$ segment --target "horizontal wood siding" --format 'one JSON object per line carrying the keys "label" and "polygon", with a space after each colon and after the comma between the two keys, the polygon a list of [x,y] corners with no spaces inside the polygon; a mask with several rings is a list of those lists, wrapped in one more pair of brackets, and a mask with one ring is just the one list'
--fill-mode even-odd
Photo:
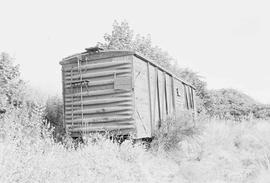
{"label": "horizontal wood siding", "polygon": [[[100,59],[96,60],[91,59],[91,55],[84,55],[77,58],[71,58],[71,62],[67,61],[68,64],[63,64],[63,88],[65,92],[64,95],[65,107],[65,124],[68,130],[74,134],[87,133],[94,131],[117,130],[130,131],[134,131],[133,106],[132,77],[132,56],[125,56],[113,58]],[[78,59],[81,62],[78,64]]]}

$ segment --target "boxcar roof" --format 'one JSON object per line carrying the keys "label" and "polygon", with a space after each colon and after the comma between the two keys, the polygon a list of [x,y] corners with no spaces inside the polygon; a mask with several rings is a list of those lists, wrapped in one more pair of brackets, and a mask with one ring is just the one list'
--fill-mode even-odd
{"label": "boxcar roof", "polygon": [[96,60],[101,59],[118,57],[125,56],[133,55],[140,59],[150,63],[151,64],[157,67],[161,70],[164,71],[178,80],[183,83],[190,86],[194,89],[196,88],[191,84],[180,78],[167,69],[154,62],[154,61],[141,55],[134,51],[122,50],[110,50],[102,51],[104,50],[97,52],[94,53],[84,52],[76,54],[63,58],[61,62],[60,60],[60,64],[63,65],[75,62],[77,61],[73,58],[76,58],[84,55],[91,54],[91,58],[88,60]]}

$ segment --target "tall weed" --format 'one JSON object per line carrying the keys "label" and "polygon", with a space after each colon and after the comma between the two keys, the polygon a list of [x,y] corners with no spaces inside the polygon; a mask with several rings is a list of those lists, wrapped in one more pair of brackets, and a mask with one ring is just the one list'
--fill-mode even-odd
{"label": "tall weed", "polygon": [[184,128],[181,124],[191,124],[173,119],[166,121],[161,129],[157,133],[150,150],[146,151],[142,146],[132,143],[132,141],[125,141],[120,145],[111,140],[100,135],[90,137],[84,141],[86,142],[75,148],[70,138],[66,138],[66,142],[58,143],[54,141],[50,132],[43,121],[37,117],[26,115],[28,113],[18,110],[6,115],[6,117],[1,119],[1,133],[2,131],[0,146],[0,183],[13,182],[109,182],[203,182],[229,182],[246,183],[259,182],[264,183],[269,182],[270,152],[270,122],[266,121],[257,121],[241,122],[209,120],[207,121],[197,121],[196,129],[193,125],[188,125]]}

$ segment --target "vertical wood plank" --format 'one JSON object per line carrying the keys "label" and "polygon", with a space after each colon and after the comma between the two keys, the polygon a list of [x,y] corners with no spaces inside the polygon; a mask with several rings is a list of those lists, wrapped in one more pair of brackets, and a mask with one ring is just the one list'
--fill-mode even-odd
{"label": "vertical wood plank", "polygon": [[190,89],[189,91],[190,87],[186,85],[187,93],[188,105],[188,109],[192,109],[190,97]]}
{"label": "vertical wood plank", "polygon": [[168,113],[168,114],[171,118],[173,114],[173,96],[172,92],[173,94],[172,83],[172,79],[171,81],[172,76],[167,73],[166,74],[166,86],[167,90],[166,93],[167,97]]}
{"label": "vertical wood plank", "polygon": [[153,133],[153,129],[152,125],[153,121],[152,112],[152,107],[151,94],[150,79],[149,63],[150,62],[147,62],[147,72],[148,86],[148,90],[149,104],[150,119],[150,127],[151,137]]}
{"label": "vertical wood plank", "polygon": [[185,100],[186,108],[189,109],[189,106],[187,92],[186,86],[183,82],[184,90],[184,94]]}
{"label": "vertical wood plank", "polygon": [[[157,90],[157,86],[156,77],[156,73],[155,75],[153,84],[154,86],[154,90],[153,103],[154,101],[153,106],[153,122],[155,125],[156,117],[156,98],[157,94],[156,96]],[[153,124],[152,127],[154,126]]]}
{"label": "vertical wood plank", "polygon": [[168,102],[167,89],[166,74],[167,73],[163,72],[164,87],[165,101],[165,107],[166,115],[165,120],[167,118],[169,113],[168,108]]}
{"label": "vertical wood plank", "polygon": [[165,107],[164,102],[165,98],[164,93],[164,84],[163,71],[162,71],[158,68],[157,67],[158,77],[158,84],[159,98],[160,104],[159,102],[160,106],[160,117],[161,115],[160,121],[164,120],[165,114]]}
{"label": "vertical wood plank", "polygon": [[194,109],[194,105],[193,96],[192,88],[190,86],[189,88],[190,94],[190,98],[191,108]]}
{"label": "vertical wood plank", "polygon": [[194,95],[194,89],[192,89],[193,101],[194,107],[193,112],[194,110],[194,117],[193,115],[194,119],[194,124],[196,127],[197,114],[196,101],[195,96],[194,98],[195,93]]}
{"label": "vertical wood plank", "polygon": [[161,107],[161,103],[160,99],[161,99],[160,93],[159,78],[158,70],[159,69],[155,68],[156,73],[156,77],[157,81],[156,79],[157,83],[157,92],[158,106],[158,113],[159,119],[158,128],[162,127],[161,126],[161,118],[162,120],[161,112],[162,114]]}
{"label": "vertical wood plank", "polygon": [[157,130],[159,117],[157,100],[157,82],[156,67],[152,65],[149,62],[149,73],[150,79],[151,97],[152,115],[152,131],[155,132],[153,131]]}
{"label": "vertical wood plank", "polygon": [[159,109],[155,106],[157,106],[157,96],[158,98],[157,91],[158,93],[157,89],[158,91],[157,84],[157,78],[156,67],[153,67],[154,71],[154,75],[153,84],[154,90],[153,103],[153,107],[152,105],[153,109],[153,124],[155,124],[151,126],[156,130],[156,118],[157,120],[158,118],[159,112],[157,111],[157,119],[156,117],[156,110]]}
{"label": "vertical wood plank", "polygon": [[172,93],[173,107],[173,116],[176,117],[176,103],[175,90],[176,92],[175,85],[174,80],[176,80],[172,77],[171,76],[172,88]]}

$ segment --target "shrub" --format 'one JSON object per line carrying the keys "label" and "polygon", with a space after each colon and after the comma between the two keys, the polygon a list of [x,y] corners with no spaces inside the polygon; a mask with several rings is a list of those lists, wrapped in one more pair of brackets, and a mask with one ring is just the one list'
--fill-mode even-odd
{"label": "shrub", "polygon": [[194,135],[197,131],[196,127],[194,125],[194,120],[191,113],[187,111],[183,111],[176,117],[178,118],[168,118],[166,121],[162,121],[161,124],[162,124],[160,128],[155,132],[154,133],[154,138],[151,145],[153,150],[157,150],[157,151],[161,150],[168,151],[174,150],[178,148],[178,144],[183,140],[188,137],[190,137]]}
{"label": "shrub", "polygon": [[45,113],[45,118],[52,128],[54,128],[53,134],[55,139],[58,141],[60,141],[64,140],[63,137],[66,136],[64,127],[63,122],[63,103],[62,98],[61,98],[58,96],[51,96],[53,97],[49,97],[46,102],[46,105],[44,113]]}

